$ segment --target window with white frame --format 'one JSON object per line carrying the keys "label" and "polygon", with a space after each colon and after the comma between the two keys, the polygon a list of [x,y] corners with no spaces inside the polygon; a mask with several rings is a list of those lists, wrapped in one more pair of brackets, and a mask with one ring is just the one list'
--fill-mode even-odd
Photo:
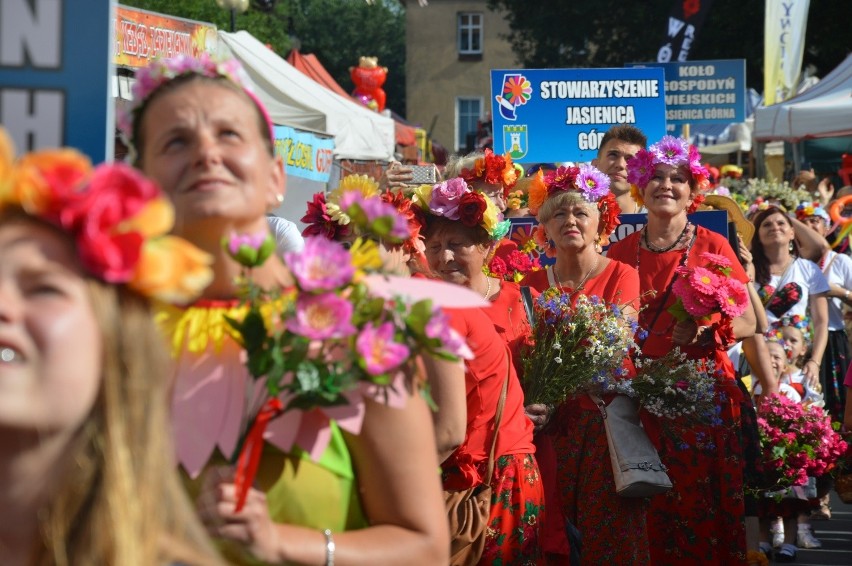
{"label": "window with white frame", "polygon": [[468,149],[468,135],[476,136],[478,127],[478,123],[482,114],[482,98],[460,98],[456,99],[456,128],[457,134],[455,151],[462,151]]}
{"label": "window with white frame", "polygon": [[471,13],[458,13],[458,51],[460,55],[482,55],[483,16],[482,13],[471,12]]}

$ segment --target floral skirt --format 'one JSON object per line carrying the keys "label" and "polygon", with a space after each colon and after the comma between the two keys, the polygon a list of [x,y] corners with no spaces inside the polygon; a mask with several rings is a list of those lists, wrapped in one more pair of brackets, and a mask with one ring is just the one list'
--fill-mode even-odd
{"label": "floral skirt", "polygon": [[[513,454],[502,456],[496,459],[491,482],[492,490],[491,509],[484,551],[479,565],[536,565],[543,564],[540,535],[540,527],[544,509],[544,495],[538,466],[533,454]],[[445,485],[459,479],[457,468],[444,469],[443,476]]]}
{"label": "floral skirt", "polygon": [[722,424],[714,427],[700,426],[686,426],[678,420],[669,423],[667,434],[649,429],[649,434],[658,446],[661,459],[669,468],[668,473],[673,483],[673,489],[664,494],[653,497],[648,515],[648,530],[652,562],[655,566],[672,564],[733,565],[746,564],[746,548],[744,518],[743,451],[739,414],[741,394],[733,380],[726,380],[717,384],[717,403],[721,408],[720,416]]}
{"label": "floral skirt", "polygon": [[[558,501],[547,501],[548,509],[547,522],[568,520],[579,530],[581,539],[581,564],[588,565],[606,564],[611,565],[645,565],[650,563],[646,525],[647,499],[621,497],[616,493],[607,441],[602,416],[599,410],[581,407],[576,400],[570,400],[559,408],[545,434],[552,441],[556,462],[555,469]],[[567,564],[567,558],[552,555],[548,556],[550,564]],[[542,474],[551,471],[543,467]]]}

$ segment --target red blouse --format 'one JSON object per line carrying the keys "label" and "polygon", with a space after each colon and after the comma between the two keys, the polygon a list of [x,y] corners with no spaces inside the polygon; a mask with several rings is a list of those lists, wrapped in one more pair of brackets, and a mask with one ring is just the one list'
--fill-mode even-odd
{"label": "red blouse", "polygon": [[[509,347],[511,352],[516,371],[520,377],[523,373],[523,367],[521,355],[521,348],[531,334],[531,328],[521,296],[520,287],[517,283],[501,281],[499,292],[493,300],[490,308],[485,309],[497,332]],[[535,297],[538,293],[532,290]]]}
{"label": "red blouse", "polygon": [[[621,305],[629,304],[638,310],[640,294],[639,287],[639,277],[636,269],[627,264],[618,261],[610,261],[601,273],[594,277],[587,280],[583,287],[582,294],[588,296],[598,296],[604,301]],[[539,292],[543,292],[551,286],[548,280],[548,270],[543,270],[532,272],[522,281],[522,285],[527,285]],[[565,292],[572,292],[574,289],[565,288]],[[612,260],[611,255],[607,258]]]}
{"label": "red blouse", "polygon": [[[672,292],[665,297],[667,288],[683,256],[683,250],[674,250],[669,252],[657,253],[641,248],[640,243],[641,231],[637,231],[626,238],[612,245],[608,251],[608,257],[633,265],[638,265],[640,284],[643,291],[655,290],[657,294],[653,297],[647,294],[643,296],[642,303],[645,308],[640,317],[640,325],[648,332],[648,336],[642,348],[644,354],[650,357],[663,357],[672,347],[672,336],[675,320],[667,310],[677,299]],[[731,277],[748,285],[748,277],[726,238],[701,226],[697,226],[696,238],[687,258],[686,265],[692,267],[703,264],[699,254],[706,252],[722,255],[729,259],[732,265]],[[722,345],[717,343],[715,357],[709,348],[695,345],[680,347],[692,359],[716,357],[717,369],[724,369],[729,378],[734,378],[733,369]],[[658,310],[660,313],[652,328],[646,328],[652,322]],[[711,319],[714,323],[720,320],[720,314],[714,314]]]}
{"label": "red blouse", "polygon": [[488,309],[443,309],[450,320],[451,326],[464,337],[475,358],[466,362],[467,428],[465,442],[444,462],[443,467],[459,466],[469,484],[465,486],[452,486],[452,490],[473,486],[481,481],[480,474],[484,472],[493,436],[493,423],[503,384],[509,370],[509,381],[495,454],[495,458],[505,455],[535,453],[532,441],[533,425],[524,413],[523,394],[514,366],[509,363],[509,354],[506,344],[500,337],[487,313]]}

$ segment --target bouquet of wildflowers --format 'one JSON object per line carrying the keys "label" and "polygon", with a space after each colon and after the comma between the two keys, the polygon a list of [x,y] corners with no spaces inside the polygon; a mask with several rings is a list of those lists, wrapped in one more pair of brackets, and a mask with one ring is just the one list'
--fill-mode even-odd
{"label": "bouquet of wildflowers", "polygon": [[762,466],[775,482],[767,491],[775,491],[806,484],[809,476],[819,477],[832,470],[847,450],[847,444],[835,429],[830,417],[820,407],[812,406],[806,407],[777,393],[765,398],[759,407],[758,424],[762,449]]}
{"label": "bouquet of wildflowers", "polygon": [[[425,354],[453,360],[471,355],[463,339],[450,328],[446,316],[427,299],[411,303],[399,297],[388,299],[372,295],[364,279],[365,272],[383,267],[375,241],[357,239],[350,250],[324,237],[307,237],[303,252],[285,254],[285,260],[295,282],[292,287],[276,293],[261,289],[251,281],[250,268],[261,265],[275,248],[268,238],[234,234],[224,245],[231,256],[247,269],[241,282],[249,309],[243,320],[228,319],[247,354],[247,367],[252,377],[264,383],[259,398],[252,383],[246,396],[248,418],[237,451],[237,485],[242,501],[253,478],[266,424],[289,409],[308,410],[354,403],[357,394],[386,399],[405,387],[405,376],[414,374],[417,355]],[[409,235],[406,221],[391,204],[353,192],[340,198],[340,207],[359,228],[359,232],[394,242],[401,241]],[[269,303],[276,305],[270,317],[267,312]]]}
{"label": "bouquet of wildflowers", "polygon": [[612,387],[616,378],[624,374],[623,363],[633,345],[635,325],[625,321],[618,305],[605,303],[599,297],[579,295],[572,306],[572,296],[553,286],[541,294],[534,305],[533,343],[524,355],[524,377],[523,384],[526,403],[559,404],[571,395],[582,392],[599,393]]}
{"label": "bouquet of wildflowers", "polygon": [[499,244],[490,260],[483,270],[487,275],[508,281],[519,282],[530,273],[542,269],[538,259],[520,248],[516,241],[506,241]]}
{"label": "bouquet of wildflowers", "polygon": [[748,305],[748,292],[743,283],[729,276],[733,267],[728,257],[704,251],[700,256],[706,263],[702,266],[691,267],[681,266],[676,269],[677,276],[671,290],[678,300],[667,310],[676,320],[683,321],[691,318],[700,319],[708,317],[714,313],[721,312],[728,320],[741,315]]}
{"label": "bouquet of wildflowers", "polygon": [[653,359],[640,357],[635,360],[636,376],[624,384],[624,393],[638,399],[642,407],[650,413],[658,417],[669,419],[684,417],[705,424],[721,424],[714,401],[715,381],[712,363],[689,359],[676,347],[661,358]]}

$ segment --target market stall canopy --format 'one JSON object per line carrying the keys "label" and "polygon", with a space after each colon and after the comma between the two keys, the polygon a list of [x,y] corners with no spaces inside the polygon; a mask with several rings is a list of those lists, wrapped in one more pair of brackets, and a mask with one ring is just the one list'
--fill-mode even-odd
{"label": "market stall canopy", "polygon": [[[351,97],[331,75],[314,54],[303,54],[294,48],[287,56],[287,62],[319,84],[344,97]],[[407,146],[416,145],[415,128],[403,122],[395,116],[391,116],[395,124],[395,139],[397,144]]]}
{"label": "market stall canopy", "polygon": [[849,55],[839,66],[808,90],[784,102],[756,110],[754,136],[758,141],[773,140],[781,140],[796,142],[805,139],[843,136],[852,134],[852,55]]}
{"label": "market stall canopy", "polygon": [[257,94],[267,107],[274,123],[301,129],[325,132],[333,136],[335,141],[334,156],[339,159],[370,160],[388,161],[393,157],[394,145],[394,121],[363,107],[350,99],[339,95],[310,80],[245,30],[231,33],[219,31],[221,43],[230,54],[239,59],[257,88]]}

